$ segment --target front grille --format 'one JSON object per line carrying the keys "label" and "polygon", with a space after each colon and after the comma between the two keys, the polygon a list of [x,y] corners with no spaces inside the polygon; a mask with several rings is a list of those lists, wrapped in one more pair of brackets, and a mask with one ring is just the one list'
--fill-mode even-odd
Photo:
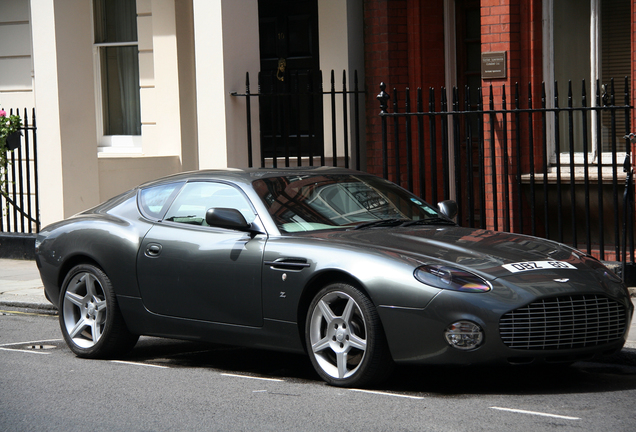
{"label": "front grille", "polygon": [[625,308],[618,303],[603,296],[595,295],[577,295],[575,296],[562,296],[540,300],[505,314],[500,320],[500,336],[505,345],[514,349],[537,350],[552,350],[581,348],[605,344],[621,339],[626,331],[627,315]]}

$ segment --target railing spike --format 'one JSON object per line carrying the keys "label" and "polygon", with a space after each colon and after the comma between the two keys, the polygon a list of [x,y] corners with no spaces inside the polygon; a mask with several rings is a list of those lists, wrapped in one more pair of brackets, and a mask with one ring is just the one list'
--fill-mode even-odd
{"label": "railing spike", "polygon": [[386,90],[386,85],[383,81],[380,85],[380,92],[377,96],[377,98],[380,102],[381,113],[387,113],[388,103],[390,96],[385,90]]}

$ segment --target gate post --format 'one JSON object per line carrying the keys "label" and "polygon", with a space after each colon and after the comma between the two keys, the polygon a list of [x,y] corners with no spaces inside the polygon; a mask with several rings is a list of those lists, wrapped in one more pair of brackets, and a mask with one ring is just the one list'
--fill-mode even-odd
{"label": "gate post", "polygon": [[380,85],[381,92],[377,96],[377,98],[380,102],[380,106],[381,110],[380,114],[381,120],[382,146],[383,170],[383,178],[388,179],[388,156],[387,133],[387,123],[386,118],[383,114],[387,114],[388,102],[390,98],[389,94],[385,92],[386,85],[383,81]]}
{"label": "gate post", "polygon": [[622,247],[623,251],[622,262],[622,277],[624,282],[627,283],[628,242],[628,237],[630,238],[631,260],[632,264],[634,261],[634,239],[633,235],[634,223],[633,219],[634,193],[633,171],[629,153],[627,154],[624,161],[623,169],[626,174],[626,178],[623,202],[623,228],[622,233],[623,243]]}

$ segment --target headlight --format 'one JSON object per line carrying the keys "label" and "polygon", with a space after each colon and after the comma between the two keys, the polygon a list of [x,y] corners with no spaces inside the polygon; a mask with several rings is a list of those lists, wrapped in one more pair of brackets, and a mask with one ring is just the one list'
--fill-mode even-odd
{"label": "headlight", "polygon": [[621,277],[611,269],[605,265],[600,261],[594,257],[586,255],[585,258],[585,262],[586,266],[594,270],[600,275],[602,280],[608,280],[614,283],[624,283]]}
{"label": "headlight", "polygon": [[483,342],[483,332],[480,326],[470,321],[459,321],[449,325],[445,331],[445,337],[447,341],[452,347],[463,350],[468,350],[476,348]]}
{"label": "headlight", "polygon": [[607,268],[603,268],[598,270],[603,276],[603,277],[609,280],[614,283],[623,283],[623,280],[613,271]]}
{"label": "headlight", "polygon": [[414,277],[419,281],[428,285],[443,289],[465,292],[473,292],[477,293],[490,291],[492,287],[489,282],[477,275],[467,271],[451,267],[439,265],[424,265],[417,268],[414,273]]}

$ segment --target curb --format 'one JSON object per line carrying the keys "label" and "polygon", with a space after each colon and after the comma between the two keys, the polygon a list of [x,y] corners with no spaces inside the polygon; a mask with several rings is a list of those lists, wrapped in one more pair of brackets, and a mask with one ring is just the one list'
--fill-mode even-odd
{"label": "curb", "polygon": [[35,244],[36,236],[35,234],[13,233],[8,233],[0,232],[0,258],[8,259],[29,260],[31,261],[35,259]]}
{"label": "curb", "polygon": [[15,309],[19,309],[27,312],[34,313],[49,315],[54,316],[58,315],[58,310],[54,305],[50,304],[38,303],[34,303],[14,301],[0,301],[0,307],[6,307]]}

